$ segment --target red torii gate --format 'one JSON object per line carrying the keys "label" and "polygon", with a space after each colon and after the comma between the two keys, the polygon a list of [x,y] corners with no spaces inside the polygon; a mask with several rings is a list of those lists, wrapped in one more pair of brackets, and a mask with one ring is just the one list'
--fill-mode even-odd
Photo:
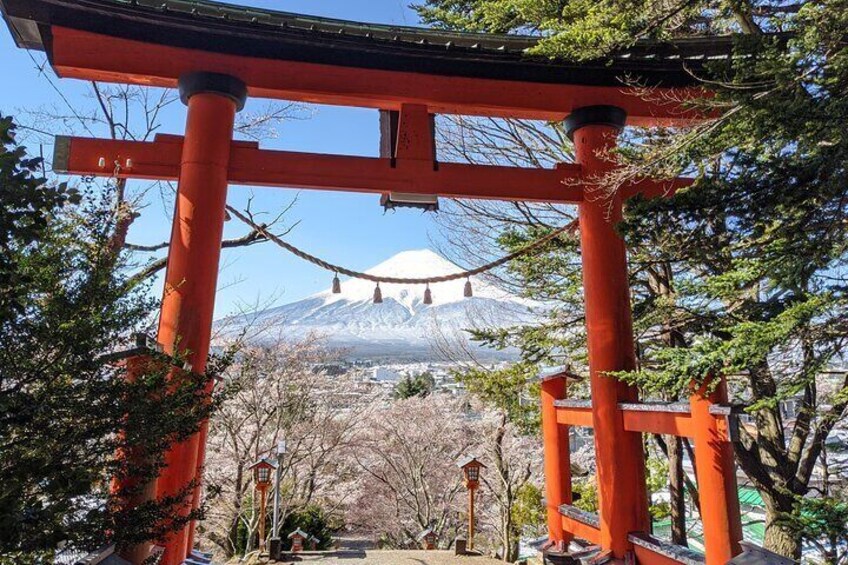
{"label": "red torii gate", "polygon": [[[208,354],[227,188],[230,183],[383,193],[394,191],[443,196],[578,204],[583,267],[592,398],[590,404],[566,400],[564,374],[543,381],[542,407],[550,549],[561,551],[574,536],[589,540],[619,560],[634,554],[641,564],[689,563],[700,559],[651,538],[641,432],[694,436],[697,453],[697,479],[709,495],[702,497],[701,510],[705,531],[706,563],[719,565],[738,553],[741,535],[732,451],[720,403],[726,400],[722,386],[709,397],[695,390],[689,410],[638,404],[635,390],[607,376],[606,372],[634,369],[635,362],[625,246],[613,227],[621,218],[623,200],[637,193],[656,197],[688,183],[685,179],[665,182],[639,181],[608,199],[586,197],[615,165],[599,155],[614,146],[616,134],[625,126],[679,126],[701,118],[680,102],[702,95],[689,72],[713,57],[727,57],[733,41],[728,38],[685,40],[665,44],[642,42],[608,60],[576,64],[535,59],[522,54],[535,38],[460,33],[355,23],[186,0],[0,0],[0,8],[19,47],[46,50],[53,69],[61,77],[177,88],[188,108],[185,137],[159,135],[152,143],[57,137],[54,171],[107,176],[130,178],[178,180],[178,189],[158,338],[168,352],[188,349],[191,366],[202,371]],[[373,108],[396,114],[383,145],[393,149],[379,158],[371,158],[261,150],[256,143],[232,141],[234,117],[249,96]],[[436,160],[431,116],[441,113],[564,121],[576,150],[576,161],[550,170],[443,163]],[[594,427],[601,512],[594,517],[571,508],[568,433],[570,424]],[[206,423],[195,437],[171,448],[155,489],[158,497],[177,493],[201,474],[205,458]],[[193,526],[165,539],[165,565],[181,563],[193,546]],[[620,84],[624,74],[656,88],[656,101],[648,100]],[[199,490],[184,508],[199,505]]]}

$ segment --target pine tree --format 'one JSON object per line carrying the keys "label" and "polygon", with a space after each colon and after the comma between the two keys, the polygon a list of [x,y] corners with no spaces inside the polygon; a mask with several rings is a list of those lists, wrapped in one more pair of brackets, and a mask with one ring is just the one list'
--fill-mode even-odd
{"label": "pine tree", "polygon": [[[703,85],[716,95],[706,104],[718,112],[719,118],[688,129],[627,132],[619,152],[623,175],[669,176],[695,172],[699,182],[671,198],[630,204],[621,230],[628,241],[641,371],[621,377],[639,385],[645,395],[686,396],[690,384],[717,374],[733,376],[740,384],[756,426],[744,428],[736,449],[739,464],[761,493],[767,507],[766,546],[787,556],[800,556],[800,534],[786,525],[799,513],[798,499],[809,492],[810,478],[827,435],[845,415],[848,379],[826,394],[820,376],[823,369],[840,361],[848,330],[846,302],[846,231],[848,227],[848,139],[848,45],[843,41],[848,24],[848,4],[843,0],[786,4],[735,0],[655,3],[631,0],[534,2],[530,0],[430,0],[418,8],[425,21],[452,28],[534,32],[546,35],[534,52],[539,55],[574,59],[595,58],[646,37],[659,38],[739,32],[734,63],[712,65]],[[540,294],[546,280],[562,292],[561,306],[548,327],[483,336],[494,345],[519,344],[528,357],[543,359],[563,350],[578,362],[582,354],[574,291],[573,252],[564,244],[562,254],[549,254],[514,265],[512,275]],[[526,222],[531,226],[507,231],[500,240],[503,244],[532,239],[540,223]],[[779,403],[788,397],[800,397],[800,413],[793,423],[782,420]]]}
{"label": "pine tree", "polygon": [[[162,454],[170,443],[189,437],[215,405],[200,401],[216,367],[214,362],[208,373],[170,381],[172,360],[151,363],[131,381],[117,352],[127,348],[131,333],[145,328],[153,311],[147,288],[129,282],[124,257],[110,245],[117,214],[108,204],[110,195],[72,189],[63,184],[51,185],[38,175],[41,160],[26,157],[25,149],[15,144],[12,118],[0,116],[0,411],[0,563],[48,563],[59,541],[88,550],[111,541],[122,547],[159,537],[185,520],[173,519],[176,500],[153,501],[134,508],[124,504],[141,486],[110,494],[110,481],[134,476],[139,486],[155,478],[163,465]],[[141,457],[125,459],[116,455],[131,448]]]}
{"label": "pine tree", "polygon": [[431,394],[435,388],[435,380],[430,372],[425,372],[412,375],[404,376],[396,385],[393,392],[394,399],[406,399],[414,397],[418,397],[423,398]]}

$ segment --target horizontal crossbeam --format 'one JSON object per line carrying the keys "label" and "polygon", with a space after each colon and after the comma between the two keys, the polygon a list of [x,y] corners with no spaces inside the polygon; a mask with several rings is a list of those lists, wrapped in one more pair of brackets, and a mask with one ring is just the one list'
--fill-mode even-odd
{"label": "horizontal crossbeam", "polygon": [[573,534],[577,537],[588,541],[595,544],[600,544],[601,540],[600,532],[599,515],[584,511],[574,506],[565,504],[560,506],[559,510],[565,530]]}
{"label": "horizontal crossbeam", "polygon": [[[612,105],[620,107],[628,113],[628,124],[637,126],[684,125],[704,120],[704,116],[687,105],[688,101],[709,95],[701,88],[683,88],[657,91],[650,96],[626,85],[600,86],[524,82],[516,80],[500,80],[429,74],[420,72],[392,71],[351,66],[322,64],[235,55],[165,45],[67,28],[51,26],[52,66],[60,77],[174,88],[181,74],[200,70],[237,76],[247,84],[251,97],[280,99],[314,103],[396,110],[403,104],[422,104],[432,113],[475,115],[561,121],[576,108],[589,105]],[[669,95],[658,104],[657,96]]]}
{"label": "horizontal crossbeam", "polygon": [[[695,430],[689,404],[665,403],[621,403],[618,407],[622,414],[625,431],[658,434],[694,438]],[[557,412],[557,424],[581,427],[593,427],[591,400],[564,399],[555,401]],[[711,410],[711,415],[719,421],[719,433],[721,441],[730,441],[728,419],[734,417],[725,410]]]}
{"label": "horizontal crossbeam", "polygon": [[[553,169],[512,167],[450,163],[435,163],[431,160],[378,158],[268,150],[260,149],[257,143],[234,141],[232,145],[228,178],[231,184],[357,192],[381,194],[392,192],[434,195],[451,198],[482,199],[557,203],[561,204],[578,203],[583,199],[581,166],[573,164],[561,164]],[[60,173],[155,180],[177,180],[179,173],[183,137],[159,134],[152,142],[94,139],[56,136],[53,170]],[[670,193],[692,183],[688,178],[661,182],[641,181],[623,189],[625,198],[638,193],[649,197]]]}
{"label": "horizontal crossbeam", "polygon": [[562,425],[576,426],[581,427],[593,427],[591,401],[566,399],[556,401],[555,405],[557,408],[557,422]]}
{"label": "horizontal crossbeam", "polygon": [[628,431],[676,436],[681,437],[694,437],[694,430],[689,404],[624,403],[619,405],[623,417],[624,429]]}

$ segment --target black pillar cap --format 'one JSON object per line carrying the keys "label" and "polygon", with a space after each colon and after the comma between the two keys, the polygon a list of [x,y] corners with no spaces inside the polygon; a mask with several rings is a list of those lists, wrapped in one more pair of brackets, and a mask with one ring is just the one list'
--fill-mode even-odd
{"label": "black pillar cap", "polygon": [[191,72],[180,75],[178,83],[181,102],[187,104],[191,96],[200,93],[215,93],[229,98],[235,102],[237,111],[243,110],[247,97],[247,88],[244,82],[237,78],[230,75],[208,72]]}
{"label": "black pillar cap", "polygon": [[625,110],[617,106],[605,105],[597,105],[595,106],[587,106],[575,109],[570,115],[566,117],[564,124],[568,138],[573,139],[574,132],[582,127],[590,125],[604,125],[614,127],[620,130],[624,127],[627,115]]}

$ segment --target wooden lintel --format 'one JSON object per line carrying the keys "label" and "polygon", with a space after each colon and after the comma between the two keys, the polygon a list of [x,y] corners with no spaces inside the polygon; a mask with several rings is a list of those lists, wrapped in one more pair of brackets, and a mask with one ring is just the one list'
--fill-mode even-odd
{"label": "wooden lintel", "polygon": [[600,544],[601,542],[600,530],[596,527],[586,524],[568,516],[561,516],[564,530],[579,538],[590,542],[594,544]]}
{"label": "wooden lintel", "polygon": [[[618,406],[622,414],[624,429],[633,432],[658,434],[694,438],[694,426],[690,413],[686,410],[681,410],[687,405],[671,404],[664,408],[660,405],[632,403],[623,403]],[[592,408],[590,402],[565,399],[556,402],[557,423],[561,425],[584,427],[593,427]],[[720,439],[724,441],[730,441],[730,436],[724,415],[717,413],[714,417],[718,420]]]}
{"label": "wooden lintel", "polygon": [[236,75],[248,85],[250,96],[255,97],[400,111],[402,104],[425,105],[431,113],[486,116],[561,121],[576,108],[593,105],[615,105],[626,110],[628,124],[638,126],[682,126],[701,122],[706,118],[684,102],[710,95],[700,87],[676,88],[667,90],[672,96],[661,104],[625,85],[597,86],[524,82],[362,68],[354,66],[323,64],[252,57],[170,46],[53,25],[51,29],[52,66],[60,77],[173,88],[183,73],[200,70]]}
{"label": "wooden lintel", "polygon": [[[265,150],[250,142],[233,142],[229,175],[231,184],[359,192],[381,194],[390,191],[434,195],[452,198],[487,199],[514,201],[536,201],[566,204],[581,202],[580,166],[572,164],[563,164],[554,169],[526,168],[448,163],[440,163],[435,168],[432,160],[379,158]],[[60,173],[123,178],[162,180],[177,180],[182,149],[182,137],[163,135],[150,142],[57,137],[53,169]]]}
{"label": "wooden lintel", "polygon": [[[575,164],[563,163],[552,169],[449,163],[435,163],[430,159],[349,156],[260,149],[256,142],[234,141],[232,145],[229,183],[243,185],[373,193],[402,192],[455,198],[578,204],[583,198],[581,167]],[[151,142],[56,136],[53,170],[58,173],[150,180],[176,180],[179,174],[183,137],[160,134]],[[642,194],[648,197],[671,194],[680,187],[691,184],[691,179],[682,178],[666,181],[642,180],[623,188],[624,197]]]}
{"label": "wooden lintel", "polygon": [[650,433],[683,437],[694,437],[694,431],[691,416],[680,412],[643,411],[623,410],[622,414],[625,430],[635,432]]}
{"label": "wooden lintel", "polygon": [[585,427],[593,427],[593,418],[591,406],[565,406],[557,405],[556,409],[557,418],[557,422],[562,425]]}

